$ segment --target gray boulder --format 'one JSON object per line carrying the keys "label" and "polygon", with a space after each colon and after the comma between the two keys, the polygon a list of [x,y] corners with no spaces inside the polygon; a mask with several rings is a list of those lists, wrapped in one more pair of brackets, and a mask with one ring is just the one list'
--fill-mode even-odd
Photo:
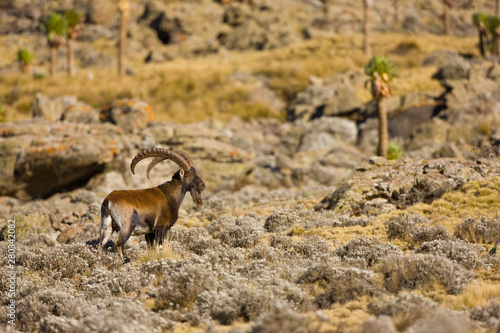
{"label": "gray boulder", "polygon": [[360,110],[363,106],[357,95],[353,85],[345,75],[341,74],[329,79],[325,80],[324,85],[313,84],[304,91],[299,93],[296,98],[287,108],[287,120],[292,121],[299,119],[304,119],[308,120],[324,116],[336,116],[349,114]]}
{"label": "gray boulder", "polygon": [[439,80],[447,80],[468,79],[469,75],[471,66],[469,61],[462,57],[457,57],[453,56],[447,60],[445,65],[438,70],[432,77]]}
{"label": "gray boulder", "polygon": [[35,95],[35,99],[33,103],[33,117],[38,118],[42,118],[47,120],[54,121],[60,120],[63,113],[67,110],[69,106],[74,105],[78,103],[76,96],[72,96],[52,97],[38,93]]}
{"label": "gray boulder", "polygon": [[320,119],[316,119],[306,124],[306,128],[299,147],[299,151],[311,151],[329,149],[337,145],[338,140],[348,143],[353,144],[356,142],[358,134],[356,124],[352,121],[346,119],[335,117],[323,117]]}
{"label": "gray boulder", "polygon": [[445,66],[450,63],[460,62],[463,58],[457,51],[453,50],[439,50],[441,51],[436,51],[431,54],[424,59],[422,63],[423,66],[432,66],[441,67]]}
{"label": "gray boulder", "polygon": [[118,126],[127,132],[134,132],[147,126],[153,120],[153,114],[151,106],[145,102],[134,99],[115,100],[110,105],[103,107],[100,113],[100,120],[104,122],[110,122]]}

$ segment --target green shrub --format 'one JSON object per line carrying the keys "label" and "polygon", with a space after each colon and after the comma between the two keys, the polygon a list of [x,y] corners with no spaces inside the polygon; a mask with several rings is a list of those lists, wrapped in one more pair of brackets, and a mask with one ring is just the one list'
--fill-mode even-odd
{"label": "green shrub", "polygon": [[397,160],[401,159],[404,155],[404,150],[402,146],[395,142],[391,141],[390,143],[389,141],[387,156],[388,154],[388,160]]}
{"label": "green shrub", "polygon": [[36,57],[34,53],[30,50],[26,48],[22,48],[17,51],[17,61],[21,63],[23,65],[31,65],[34,61]]}
{"label": "green shrub", "polygon": [[5,109],[1,104],[0,106],[0,122],[6,122],[6,113]]}

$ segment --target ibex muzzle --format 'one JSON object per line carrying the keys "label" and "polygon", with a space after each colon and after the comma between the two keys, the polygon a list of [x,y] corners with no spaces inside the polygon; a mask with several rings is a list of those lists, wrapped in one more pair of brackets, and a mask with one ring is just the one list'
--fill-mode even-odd
{"label": "ibex muzzle", "polygon": [[154,157],[147,169],[147,176],[149,180],[149,172],[159,163],[167,159],[176,163],[181,169],[174,174],[170,180],[154,188],[139,190],[126,190],[114,191],[105,198],[101,207],[100,249],[104,250],[105,245],[115,231],[119,233],[116,243],[119,255],[124,262],[123,246],[131,235],[140,235],[145,234],[146,240],[151,247],[154,243],[161,245],[166,234],[178,219],[178,211],[187,191],[189,191],[196,206],[200,207],[202,203],[201,194],[205,188],[205,182],[198,176],[190,158],[187,154],[181,151],[158,148],[153,148],[139,153],[131,162],[132,174],[136,165],[145,158]]}

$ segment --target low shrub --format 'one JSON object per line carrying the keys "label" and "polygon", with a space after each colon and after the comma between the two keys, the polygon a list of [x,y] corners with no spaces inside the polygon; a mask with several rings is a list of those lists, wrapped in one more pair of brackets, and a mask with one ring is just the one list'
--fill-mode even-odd
{"label": "low shrub", "polygon": [[398,247],[391,244],[381,243],[378,238],[370,238],[363,236],[351,240],[350,242],[336,250],[334,253],[343,259],[363,259],[368,267],[378,263],[382,258],[390,254],[402,254],[402,251]]}
{"label": "low shrub", "polygon": [[378,317],[370,317],[365,321],[361,327],[358,332],[361,333],[397,333],[396,329],[390,317],[382,315]]}
{"label": "low shrub", "polygon": [[296,253],[303,256],[308,258],[330,256],[333,252],[331,249],[331,245],[323,238],[319,236],[307,236],[298,241],[293,247]]}
{"label": "low shrub", "polygon": [[463,333],[476,331],[473,327],[468,319],[463,312],[444,309],[438,309],[421,319],[411,326],[411,328],[407,331],[417,333],[456,333],[458,332]]}
{"label": "low shrub", "polygon": [[500,301],[495,300],[480,307],[477,306],[472,308],[469,313],[470,313],[470,319],[481,322],[490,329],[494,332],[499,332],[500,328]]}
{"label": "low shrub", "polygon": [[102,298],[106,296],[124,296],[132,292],[139,293],[144,287],[150,287],[155,278],[150,274],[145,274],[129,265],[122,267],[122,269],[109,271],[99,267],[93,270],[90,277],[81,277],[78,282],[78,289],[82,291],[88,299]]}
{"label": "low shrub", "polygon": [[447,258],[440,256],[429,254],[419,254],[415,255],[407,256],[390,255],[386,257],[381,261],[380,270],[384,277],[384,286],[388,291],[396,293],[404,289],[414,289],[437,282],[445,287],[446,291],[452,294],[457,294],[464,290],[470,280],[474,277],[473,273]]}
{"label": "low shrub", "polygon": [[145,310],[142,304],[128,300],[113,300],[108,303],[102,308],[96,309],[90,314],[77,320],[72,318],[49,315],[43,318],[40,323],[40,331],[43,332],[93,333],[118,332],[162,332],[173,328],[173,324],[154,312]]}
{"label": "low shrub", "polygon": [[435,302],[430,300],[418,294],[407,292],[402,292],[395,296],[386,296],[378,298],[368,304],[367,308],[369,313],[379,316],[388,316],[392,318],[395,326],[400,332],[404,331],[418,320],[426,316],[439,305]]}
{"label": "low shrub", "polygon": [[288,209],[279,209],[274,211],[270,216],[268,216],[265,222],[264,227],[268,232],[278,232],[285,231],[291,227],[298,221],[298,216],[295,211]]}
{"label": "low shrub", "polygon": [[172,261],[167,269],[162,276],[163,282],[159,290],[155,303],[155,308],[158,310],[164,309],[187,308],[191,308],[195,303],[201,293],[208,289],[214,289],[217,282],[216,274],[212,269],[210,264],[201,260],[197,261],[185,261],[174,262]]}
{"label": "low shrub", "polygon": [[488,244],[500,241],[500,222],[496,219],[488,219],[485,217],[481,217],[481,219],[477,220],[473,218],[468,218],[462,223],[458,225],[455,229],[454,236],[460,239],[468,241],[472,243],[488,243]]}
{"label": "low shrub", "polygon": [[61,316],[78,319],[85,315],[89,314],[96,309],[81,299],[76,298],[67,292],[55,289],[45,289],[34,292],[27,296],[17,300],[16,305],[16,320],[20,325],[20,329],[25,332],[36,331],[38,323],[41,319],[49,315]]}
{"label": "low shrub", "polygon": [[17,259],[18,264],[33,271],[39,272],[43,276],[49,276],[53,279],[74,278],[79,275],[83,275],[90,276],[93,268],[99,265],[104,265],[109,267],[120,264],[118,258],[111,258],[105,254],[100,253],[83,243],[74,243],[63,246],[58,246],[47,248],[42,247],[36,248],[30,248],[22,249],[19,253]]}
{"label": "low shrub", "polygon": [[416,250],[419,253],[433,254],[446,257],[461,265],[467,269],[475,269],[485,265],[480,255],[485,250],[482,246],[471,244],[465,241],[459,240],[434,240],[436,241],[425,242]]}
{"label": "low shrub", "polygon": [[250,215],[246,215],[235,220],[224,216],[220,219],[211,223],[208,228],[214,238],[220,239],[222,243],[226,244],[232,247],[236,247],[249,248],[255,246],[263,236],[263,230],[260,221],[256,218]]}
{"label": "low shrub", "polygon": [[299,283],[317,284],[318,290],[322,290],[315,296],[315,303],[321,308],[329,308],[332,304],[337,302],[342,303],[357,299],[364,295],[374,295],[379,293],[380,289],[375,283],[375,272],[349,267],[332,267],[327,263],[323,263],[309,268],[299,279]]}
{"label": "low shrub", "polygon": [[246,321],[255,320],[261,315],[268,312],[277,304],[285,302],[289,302],[296,306],[300,304],[304,301],[305,297],[304,293],[294,285],[288,282],[277,278],[263,271],[261,275],[250,278],[239,276],[227,276],[222,279],[217,289],[213,288],[202,292],[199,296],[197,304],[198,309],[203,316],[208,316],[222,324],[227,325],[238,319],[242,319]]}
{"label": "low shrub", "polygon": [[217,247],[218,242],[213,239],[208,233],[206,229],[199,227],[193,227],[191,228],[172,228],[169,232],[168,236],[171,242],[176,242],[183,248],[189,251],[199,255],[203,255],[208,249]]}
{"label": "low shrub", "polygon": [[271,234],[269,237],[269,243],[271,247],[283,250],[287,250],[291,248],[293,244],[292,239],[288,236],[281,234]]}
{"label": "low shrub", "polygon": [[301,314],[292,309],[289,304],[285,303],[277,304],[267,313],[258,319],[254,325],[252,325],[248,333],[273,333],[277,332],[300,333],[314,333],[319,332],[319,327],[309,321]]}
{"label": "low shrub", "polygon": [[300,224],[305,230],[324,227],[343,227],[360,226],[365,227],[371,222],[366,217],[344,216],[346,215],[337,216],[339,215],[332,216],[332,213],[328,211],[324,212],[318,212],[310,213],[311,216],[305,216],[302,222]]}
{"label": "low shrub", "polygon": [[385,230],[390,240],[391,239],[399,239],[408,243],[413,246],[421,244],[423,242],[435,240],[444,240],[451,239],[451,235],[442,225],[429,225],[433,222],[417,214],[411,215],[395,215],[384,222]]}
{"label": "low shrub", "polygon": [[371,222],[365,217],[359,217],[340,215],[328,210],[323,211],[305,210],[280,209],[274,211],[266,220],[264,228],[269,232],[280,232],[285,231],[292,227],[295,224],[300,224],[300,226],[307,230],[324,227],[335,227],[366,226]]}

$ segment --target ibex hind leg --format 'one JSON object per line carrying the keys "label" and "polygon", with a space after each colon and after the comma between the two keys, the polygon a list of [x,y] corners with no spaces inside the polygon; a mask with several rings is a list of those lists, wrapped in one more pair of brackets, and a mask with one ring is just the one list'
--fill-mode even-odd
{"label": "ibex hind leg", "polygon": [[106,207],[107,203],[105,200],[101,206],[101,220],[100,237],[99,248],[103,251],[106,244],[109,240],[113,232],[112,223],[112,219],[110,215],[108,213]]}
{"label": "ibex hind leg", "polygon": [[123,247],[131,235],[136,226],[138,222],[138,214],[136,210],[134,210],[132,215],[131,218],[131,223],[128,224],[129,228],[123,228],[120,230],[118,238],[116,242],[118,252],[123,262],[126,263],[125,257],[124,256]]}

